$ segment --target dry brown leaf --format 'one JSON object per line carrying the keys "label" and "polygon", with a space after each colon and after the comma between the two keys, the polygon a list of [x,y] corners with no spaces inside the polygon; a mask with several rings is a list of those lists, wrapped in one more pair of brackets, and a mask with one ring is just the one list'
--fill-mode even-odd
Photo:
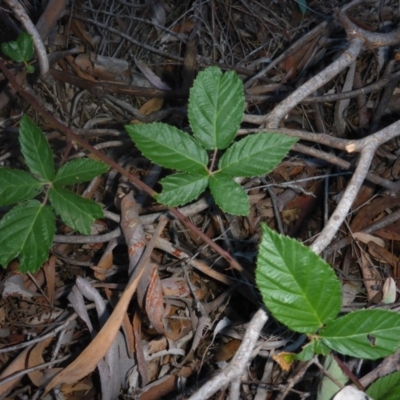
{"label": "dry brown leaf", "polygon": [[[28,368],[34,367],[41,364],[45,362],[42,355],[47,346],[50,344],[53,338],[50,337],[38,343],[33,347],[29,353],[28,360]],[[28,373],[29,378],[36,387],[42,386],[46,384],[58,373],[63,369],[61,368],[51,368],[53,369],[38,370]]]}
{"label": "dry brown leaf", "polygon": [[365,244],[366,244],[369,242],[373,242],[377,244],[379,246],[384,247],[385,245],[385,241],[372,235],[364,232],[357,232],[353,234],[354,238],[360,241]]}
{"label": "dry brown leaf", "polygon": [[371,256],[390,265],[391,265],[394,269],[397,264],[399,260],[399,258],[394,255],[394,254],[383,247],[379,245],[374,242],[369,242],[368,245],[369,252]]}
{"label": "dry brown leaf", "polygon": [[[0,380],[5,378],[17,372],[24,370],[26,367],[27,360],[31,347],[28,347],[17,356],[6,369],[2,372],[0,376]],[[22,377],[18,377],[5,383],[0,384],[0,396],[2,397],[8,393],[8,391],[22,379]]]}
{"label": "dry brown leaf", "polygon": [[44,265],[42,269],[45,275],[46,282],[47,286],[47,295],[49,300],[52,305],[54,301],[55,292],[56,276],[55,267],[57,258],[53,254],[49,259]]}
{"label": "dry brown leaf", "polygon": [[162,287],[158,274],[157,267],[155,263],[152,269],[150,282],[147,290],[145,302],[145,307],[147,315],[151,323],[158,333],[165,335],[166,334],[163,320],[165,315],[164,298]]}
{"label": "dry brown leaf", "polygon": [[293,353],[283,352],[279,352],[281,353],[272,356],[273,360],[277,362],[281,368],[282,370],[287,372],[290,371],[291,366],[293,362]]}
{"label": "dry brown leaf", "polygon": [[215,357],[215,361],[227,361],[231,359],[236,353],[242,342],[243,341],[236,339],[234,339],[224,344],[218,348]]}
{"label": "dry brown leaf", "polygon": [[[140,107],[139,111],[142,115],[146,116],[158,111],[161,109],[164,103],[164,99],[162,98],[152,98],[146,102]],[[130,122],[132,124],[141,124],[142,122],[136,119],[135,119]]]}
{"label": "dry brown leaf", "polygon": [[64,383],[71,384],[78,381],[93,371],[100,360],[104,357],[117,335],[132,297],[135,292],[142,275],[147,265],[155,243],[167,221],[166,219],[161,219],[158,227],[144,253],[135,278],[126,287],[119,301],[111,315],[98,334],[86,348],[82,352],[77,359],[70,364],[45,387],[45,392],[48,393],[51,389]]}

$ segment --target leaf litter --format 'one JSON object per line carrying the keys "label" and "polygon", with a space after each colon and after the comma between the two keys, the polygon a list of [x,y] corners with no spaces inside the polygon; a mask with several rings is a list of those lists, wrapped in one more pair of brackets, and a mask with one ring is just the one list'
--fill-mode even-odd
{"label": "leaf litter", "polygon": [[[1,360],[0,393],[14,399],[24,394],[37,399],[48,389],[59,385],[64,398],[190,398],[211,376],[229,365],[242,342],[249,319],[260,305],[252,278],[260,235],[260,222],[309,244],[325,224],[349,181],[348,171],[328,159],[295,151],[271,174],[241,182],[250,198],[250,214],[246,218],[229,216],[205,199],[194,203],[186,214],[196,226],[238,260],[247,273],[241,275],[179,220],[170,220],[156,241],[154,236],[158,221],[142,223],[143,216],[166,211],[113,171],[91,184],[75,184],[72,191],[100,202],[113,217],[99,221],[101,233],[117,231],[115,237],[102,241],[93,233],[83,245],[64,224],[57,224],[57,237],[71,237],[71,242],[55,242],[48,262],[37,273],[22,276],[14,259],[2,273],[3,291],[0,306]],[[133,120],[141,122],[163,121],[182,129],[187,128],[186,99],[196,73],[211,64],[236,71],[245,84],[246,114],[258,116],[269,113],[276,104],[335,59],[347,45],[344,31],[337,22],[328,22],[320,15],[333,15],[333,4],[307,4],[314,12],[302,13],[296,3],[222,2],[185,5],[154,1],[151,6],[119,2],[99,3],[77,3],[73,9],[61,2],[53,2],[45,12],[31,4],[27,10],[44,36],[56,25],[57,35],[48,42],[53,50],[49,55],[55,87],[36,80],[32,85],[35,95],[42,99],[59,119],[152,187],[166,172],[154,170],[129,141],[123,126]],[[386,291],[384,283],[392,277],[398,286],[399,223],[397,194],[388,187],[398,181],[398,143],[396,139],[380,146],[369,171],[381,181],[364,183],[345,222],[326,252],[327,261],[336,268],[343,284],[350,283],[358,290],[341,310],[349,311],[380,304]],[[330,133],[348,140],[374,133],[368,125],[381,128],[395,121],[397,87],[361,93],[349,100],[339,92],[350,91],[390,78],[396,80],[396,69],[389,55],[367,51],[358,57],[354,73],[345,70],[314,95],[337,94],[338,98],[332,101],[300,103],[283,121],[286,129]],[[276,322],[269,322],[254,347],[249,368],[241,378],[241,398],[294,398],[303,393],[316,393],[320,378],[311,368],[297,375],[293,369],[284,373],[271,357],[283,350],[300,350],[299,338]],[[79,148],[45,124],[27,103],[13,93],[14,101],[3,91],[0,98],[1,136],[0,165],[22,168],[16,132],[22,110],[45,131],[58,165],[72,157],[81,157]],[[388,2],[375,13],[357,1],[347,12],[359,27],[382,31],[379,21],[395,22],[395,2]],[[141,254],[153,237],[154,244],[141,280],[133,280]],[[332,147],[326,151],[351,163],[357,159]],[[15,39],[7,28],[0,28],[1,43]],[[219,399],[232,395],[232,389],[221,388]],[[7,17],[12,27],[19,24],[11,12]],[[73,19],[60,18],[59,6]],[[364,361],[365,371],[374,371],[374,365]],[[138,283],[137,297],[127,296]],[[70,45],[80,54],[65,54]],[[244,123],[242,129],[255,128],[254,124]],[[230,321],[221,331],[220,321]]]}

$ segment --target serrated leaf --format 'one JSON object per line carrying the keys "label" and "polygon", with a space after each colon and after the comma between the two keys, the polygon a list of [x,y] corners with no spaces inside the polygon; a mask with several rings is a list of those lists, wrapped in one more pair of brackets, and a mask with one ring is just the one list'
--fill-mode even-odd
{"label": "serrated leaf", "polygon": [[183,205],[199,197],[199,196],[207,187],[209,179],[209,176],[204,174],[199,174],[179,173],[169,176],[168,176],[160,181],[164,191],[156,197],[157,201],[163,204],[173,207]]}
{"label": "serrated leaf", "polygon": [[162,166],[180,171],[194,173],[205,171],[208,161],[207,152],[192,138],[187,134],[172,126],[161,123],[150,123],[152,124],[127,125],[125,128],[131,138],[142,153],[153,162]]}
{"label": "serrated leaf", "polygon": [[23,31],[18,37],[16,41],[11,41],[7,43],[2,43],[1,48],[4,54],[14,61],[19,62],[27,62],[31,60],[33,56],[34,50],[33,41],[31,35]]}
{"label": "serrated leaf", "polygon": [[[324,369],[330,374],[328,376],[324,374],[322,378],[318,392],[317,400],[331,400],[335,394],[339,392],[341,388],[348,382],[349,378],[342,370],[333,356],[330,354],[325,358],[324,365]],[[339,386],[329,377],[333,377],[336,381],[343,386]]]}
{"label": "serrated leaf", "polygon": [[374,309],[376,310],[359,310],[348,314],[328,324],[319,334],[321,340],[330,348],[342,354],[365,359],[376,359],[388,356],[399,348],[400,344],[400,314],[392,311]]}
{"label": "serrated leaf", "polygon": [[55,231],[55,217],[51,207],[43,205],[34,199],[20,204],[7,213],[0,222],[0,237],[3,239],[0,247],[0,264],[5,268],[13,258],[19,257],[20,265],[19,269],[23,272],[34,272],[40,268],[43,263],[47,260],[49,250],[51,246]]}
{"label": "serrated leaf", "polygon": [[400,397],[400,371],[398,371],[380,378],[370,385],[366,392],[369,396],[375,400],[398,400]]}
{"label": "serrated leaf", "polygon": [[231,71],[224,73],[217,67],[209,67],[198,74],[190,91],[188,110],[189,121],[196,139],[200,142],[202,146],[208,150],[219,149],[224,149],[230,145],[234,138],[242,120],[244,109],[244,103],[243,84],[235,72]]}
{"label": "serrated leaf", "polygon": [[91,180],[95,177],[104,173],[107,171],[108,167],[105,163],[87,158],[83,159],[79,159],[73,160],[63,165],[57,172],[55,178],[53,181],[53,185],[71,185]]}
{"label": "serrated leaf", "polygon": [[211,175],[209,184],[211,192],[217,205],[225,212],[234,215],[238,215],[247,216],[249,213],[250,205],[248,197],[243,188],[232,179],[232,177],[219,173]]}
{"label": "serrated leaf", "polygon": [[2,206],[9,205],[31,199],[40,193],[42,189],[42,184],[29,173],[22,170],[16,170],[4,167],[0,169],[0,205]]}
{"label": "serrated leaf", "polygon": [[19,140],[24,158],[29,169],[33,174],[37,174],[42,180],[51,181],[54,179],[55,174],[53,156],[49,145],[40,128],[33,123],[25,114],[20,121],[20,131]]}
{"label": "serrated leaf", "polygon": [[229,147],[219,161],[219,169],[225,174],[233,176],[248,177],[260,176],[269,172],[278,165],[288,152],[297,139],[290,137],[273,133],[259,133],[248,136]]}
{"label": "serrated leaf", "polygon": [[20,50],[21,54],[23,58],[23,61],[27,62],[31,60],[33,56],[34,52],[34,48],[32,36],[26,32],[21,32],[18,37],[17,40],[18,46]]}
{"label": "serrated leaf", "polygon": [[64,223],[73,229],[83,234],[90,235],[93,222],[97,219],[105,217],[103,211],[100,205],[90,200],[81,197],[66,189],[57,187],[54,187],[49,190],[49,199],[56,212],[60,216]]}
{"label": "serrated leaf", "polygon": [[296,240],[280,235],[262,223],[262,238],[257,261],[256,278],[257,285],[261,292],[265,304],[274,317],[294,331],[305,333],[312,333],[321,328],[337,316],[341,307],[341,290],[340,283],[331,267],[316,254]]}

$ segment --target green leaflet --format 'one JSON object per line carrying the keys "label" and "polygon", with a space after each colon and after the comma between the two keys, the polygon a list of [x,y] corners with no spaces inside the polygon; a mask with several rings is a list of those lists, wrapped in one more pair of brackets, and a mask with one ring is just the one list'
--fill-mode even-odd
{"label": "green leaflet", "polygon": [[31,199],[40,193],[42,189],[42,184],[29,173],[22,170],[17,170],[0,166],[0,205],[2,206],[9,205]]}
{"label": "green leaflet", "polygon": [[193,139],[189,135],[170,125],[159,123],[152,123],[150,124],[137,124],[124,126],[126,130],[141,152],[149,159],[155,163],[167,168],[185,172],[198,173],[205,170],[208,162],[208,157],[206,151]]}
{"label": "green leaflet", "polygon": [[41,180],[49,182],[53,180],[55,175],[53,157],[50,147],[45,137],[39,127],[38,127],[25,115],[21,118],[19,139],[23,156],[30,171],[38,176]]}
{"label": "green leaflet", "polygon": [[23,62],[28,63],[32,58],[34,53],[34,49],[32,37],[27,32],[22,32],[18,37],[16,41],[12,41],[5,43],[1,43],[1,48],[4,54],[14,61],[19,62]]}
{"label": "green leaflet", "polygon": [[[338,393],[341,388],[334,381],[324,374],[322,378],[318,392],[317,400],[332,400],[334,396]],[[325,358],[324,365],[325,370],[343,386],[350,380],[342,370],[333,356],[330,354]]]}
{"label": "green leaflet", "polygon": [[319,335],[322,342],[332,349],[342,354],[349,355],[355,357],[369,359],[376,359],[385,357],[398,349],[400,345],[400,314],[393,311],[375,309],[373,310],[359,310],[348,314],[332,322],[323,329],[321,331]]}
{"label": "green leaflet", "polygon": [[96,219],[105,217],[103,211],[100,205],[92,201],[79,196],[66,189],[54,187],[49,190],[49,199],[56,212],[68,226],[81,233],[88,235],[91,233],[91,226]]}
{"label": "green leaflet", "polygon": [[366,392],[369,396],[375,400],[398,400],[400,397],[400,371],[398,371],[383,377],[376,381],[370,385]]}
{"label": "green leaflet", "polygon": [[178,173],[165,178],[160,181],[163,187],[163,192],[156,197],[158,201],[166,205],[173,207],[179,206],[187,203],[195,199],[207,188],[209,179],[208,174],[191,174],[183,172],[185,173]]}
{"label": "green leaflet", "polygon": [[20,263],[20,270],[23,272],[35,272],[47,260],[49,251],[55,231],[55,218],[52,209],[48,206],[44,206],[36,200],[30,200],[16,206],[3,217],[0,222],[0,237],[3,238],[0,248],[0,264],[5,268],[13,258],[19,257]]}
{"label": "green leaflet", "polygon": [[248,197],[243,188],[232,179],[233,178],[220,173],[210,176],[210,189],[217,205],[225,212],[235,215],[248,215],[250,205]]}
{"label": "green leaflet", "polygon": [[102,162],[93,160],[86,158],[82,159],[77,159],[64,164],[58,171],[52,184],[60,186],[63,185],[71,185],[91,180],[93,178],[106,172],[108,168],[108,166]]}
{"label": "green leaflet", "polygon": [[275,317],[294,331],[304,333],[313,333],[331,321],[338,315],[341,305],[341,290],[339,281],[331,267],[313,252],[296,240],[280,235],[262,223],[263,234],[257,261],[256,278],[257,285],[262,293],[264,303]]}
{"label": "green leaflet", "polygon": [[221,158],[219,164],[219,169],[225,174],[233,176],[250,177],[259,176],[268,173],[277,166],[288,152],[293,144],[297,142],[296,138],[286,136],[272,133],[260,133],[256,134],[252,134],[230,146]]}
{"label": "green leaflet", "polygon": [[232,71],[224,73],[217,67],[210,67],[199,73],[190,92],[188,111],[189,120],[195,137],[205,149],[209,150],[218,149],[224,149],[230,145],[234,138],[243,118],[244,104],[243,85],[236,73]]}

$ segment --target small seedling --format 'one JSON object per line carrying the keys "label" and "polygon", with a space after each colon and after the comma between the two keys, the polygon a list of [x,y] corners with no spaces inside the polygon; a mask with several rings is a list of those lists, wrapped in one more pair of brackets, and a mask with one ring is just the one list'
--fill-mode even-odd
{"label": "small seedling", "polygon": [[[35,272],[47,259],[55,231],[55,211],[68,226],[77,231],[86,235],[90,234],[91,226],[95,219],[103,218],[104,214],[100,205],[90,200],[78,196],[62,186],[76,184],[90,180],[106,171],[108,167],[104,163],[89,159],[79,159],[68,162],[56,171],[50,146],[42,132],[26,115],[21,118],[19,141],[25,161],[31,173],[21,170],[4,167],[0,167],[0,206],[6,206],[19,203],[0,220],[0,235],[1,239],[0,254],[0,264],[5,268],[13,258],[19,257],[21,272]],[[33,199],[44,191],[44,197],[41,202]],[[46,205],[49,198],[51,206]]]}
{"label": "small seedling", "polygon": [[386,357],[400,348],[400,316],[398,312],[380,309],[360,310],[338,317],[341,309],[341,285],[332,268],[314,252],[297,241],[279,234],[262,224],[262,239],[257,260],[256,281],[266,306],[273,316],[293,331],[305,334],[309,337],[310,341],[299,354],[283,353],[284,361],[301,360],[309,360],[316,354],[326,355],[332,350],[342,354],[354,357],[373,360]]}
{"label": "small seedling", "polygon": [[[273,133],[263,133],[253,134],[232,144],[243,117],[244,103],[243,84],[234,71],[223,73],[218,67],[211,67],[199,73],[190,92],[188,108],[189,121],[194,137],[170,125],[161,123],[130,125],[125,127],[128,133],[139,149],[148,159],[166,168],[174,169],[180,172],[160,180],[163,190],[156,198],[160,203],[174,207],[183,205],[197,198],[209,187],[217,205],[225,212],[236,215],[248,215],[250,206],[247,194],[241,186],[235,181],[233,177],[252,177],[264,175],[274,169],[298,139]],[[219,151],[227,149],[220,157]],[[211,160],[207,152],[211,152]]]}
{"label": "small seedling", "polygon": [[32,37],[27,32],[22,32],[18,37],[16,41],[12,41],[5,43],[1,43],[1,48],[2,52],[12,60],[16,62],[23,62],[28,73],[34,73],[34,67],[29,64],[34,54],[34,49]]}

